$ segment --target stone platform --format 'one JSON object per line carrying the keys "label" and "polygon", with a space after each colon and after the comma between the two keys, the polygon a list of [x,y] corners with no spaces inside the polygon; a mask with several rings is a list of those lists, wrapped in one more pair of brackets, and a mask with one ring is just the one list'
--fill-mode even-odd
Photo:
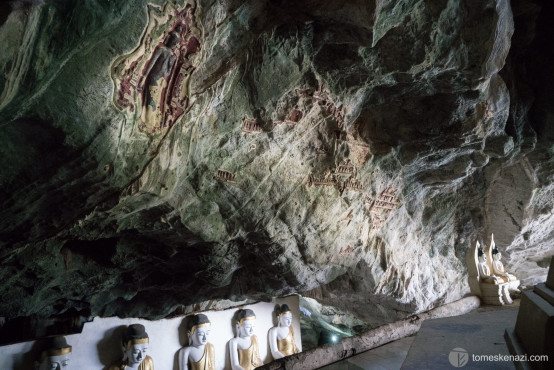
{"label": "stone platform", "polygon": [[[506,329],[505,336],[510,350],[512,354],[531,358],[544,357],[554,362],[554,259],[552,259],[547,279],[545,283],[535,285],[533,291],[529,291],[523,292],[520,309],[517,317],[517,321],[515,327],[511,326]],[[552,369],[552,364],[545,361],[530,362],[516,362],[517,369],[526,369],[530,367],[539,370]]]}

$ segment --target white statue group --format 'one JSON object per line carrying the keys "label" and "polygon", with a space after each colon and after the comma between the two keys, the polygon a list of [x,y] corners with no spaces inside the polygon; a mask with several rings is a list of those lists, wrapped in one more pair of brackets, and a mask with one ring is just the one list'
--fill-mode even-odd
{"label": "white statue group", "polygon": [[[481,246],[479,242],[477,242],[472,252],[467,256],[474,261],[468,264],[468,268],[470,287],[473,293],[479,295],[484,303],[497,305],[508,304],[512,304],[511,294],[518,293],[519,281],[514,275],[507,273],[501,260],[501,254],[494,241],[494,235],[491,235],[491,244],[485,251]],[[477,267],[476,271],[473,270],[474,262]]]}
{"label": "white statue group", "polygon": [[[137,369],[138,370],[154,370],[153,359],[147,355],[148,350],[149,338],[144,326],[140,324],[134,324],[127,327],[122,336],[121,345],[123,353],[123,357],[121,361],[108,367],[109,370]],[[36,370],[67,370],[71,368],[70,364],[72,348],[63,336],[57,336],[50,339],[46,348],[41,354],[40,358],[35,364]]]}
{"label": "white statue group", "polygon": [[[250,370],[263,365],[259,353],[258,339],[254,333],[256,324],[256,317],[253,311],[249,309],[242,309],[237,311],[235,318],[236,336],[228,342],[232,370]],[[207,342],[210,331],[210,322],[205,314],[197,314],[189,317],[187,326],[190,346],[181,349],[179,353],[179,370],[215,370],[215,355],[214,346]],[[271,328],[268,334],[270,347],[274,360],[300,352],[295,343],[292,325],[292,314],[288,306],[284,304],[277,309],[278,326]]]}
{"label": "white statue group", "polygon": [[[207,341],[210,334],[211,323],[206,315],[202,314],[187,316],[187,333],[189,346],[181,349],[178,354],[179,370],[215,370],[215,347]],[[260,358],[257,338],[254,333],[256,317],[253,311],[249,309],[242,309],[237,311],[235,318],[236,322],[236,337],[231,339],[228,344],[230,353],[231,366],[233,370],[251,370],[264,364]],[[123,354],[122,360],[108,367],[109,370],[154,370],[153,359],[147,355],[149,339],[144,326],[140,324],[134,324],[127,327],[123,334],[121,343]],[[294,332],[292,326],[292,313],[287,305],[283,304],[277,308],[278,326],[271,328],[268,334],[270,347],[274,360],[300,352],[295,343]],[[55,370],[70,369],[70,360],[72,348],[63,336],[58,336],[51,339],[36,365],[36,370]]]}

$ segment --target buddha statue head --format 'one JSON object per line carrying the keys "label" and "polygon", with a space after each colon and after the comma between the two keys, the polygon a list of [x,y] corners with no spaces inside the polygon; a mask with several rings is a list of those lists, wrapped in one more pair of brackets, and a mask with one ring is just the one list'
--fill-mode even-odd
{"label": "buddha statue head", "polygon": [[501,258],[501,254],[495,244],[494,247],[492,250],[492,257],[494,261],[499,261]]}
{"label": "buddha statue head", "polygon": [[49,340],[47,348],[42,352],[38,368],[40,370],[68,370],[70,367],[70,360],[72,348],[71,346],[67,344],[66,338],[62,336],[56,336]]}
{"label": "buddha statue head", "polygon": [[188,317],[187,326],[188,333],[189,345],[196,347],[206,344],[209,336],[210,332],[211,323],[206,315],[202,314],[198,314],[196,315],[192,315]]}
{"label": "buddha statue head", "polygon": [[278,326],[281,327],[289,327],[292,323],[292,314],[287,304],[282,304],[277,310]]}
{"label": "buddha statue head", "polygon": [[144,326],[140,324],[133,324],[128,326],[122,337],[122,342],[123,350],[125,355],[123,359],[127,361],[127,366],[134,368],[138,367],[145,358],[148,350],[149,338]]}
{"label": "buddha statue head", "polygon": [[253,311],[249,309],[241,309],[237,311],[236,318],[236,322],[237,336],[243,338],[252,336],[254,334],[255,322],[256,317]]}
{"label": "buddha statue head", "polygon": [[479,262],[483,263],[487,261],[487,260],[486,256],[482,247],[479,247],[478,250],[478,258]]}

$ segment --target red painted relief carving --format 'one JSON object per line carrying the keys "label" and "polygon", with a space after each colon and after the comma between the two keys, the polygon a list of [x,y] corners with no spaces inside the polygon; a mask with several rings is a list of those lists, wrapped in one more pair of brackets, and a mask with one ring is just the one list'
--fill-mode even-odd
{"label": "red painted relief carving", "polygon": [[344,256],[352,254],[355,250],[352,246],[348,245],[347,247],[341,247],[340,251],[339,252],[340,255]]}
{"label": "red painted relief carving", "polygon": [[302,118],[303,114],[300,110],[296,109],[293,109],[289,115],[287,122],[292,123],[298,123]]}
{"label": "red painted relief carving", "polygon": [[331,172],[328,173],[321,176],[317,176],[310,174],[308,180],[308,185],[311,186],[335,186],[337,183],[337,181]]}
{"label": "red painted relief carving", "polygon": [[350,177],[344,182],[342,191],[350,190],[359,191],[363,191],[363,186],[361,182],[351,177]]}
{"label": "red painted relief carving", "polygon": [[370,197],[366,197],[365,203],[370,209],[370,214],[372,215],[373,223],[373,229],[378,230],[380,229],[391,212],[396,209],[399,204],[395,196],[396,190],[389,186],[375,199]]}
{"label": "red painted relief carving", "polygon": [[217,177],[221,180],[226,182],[230,182],[234,183],[235,181],[235,174],[232,173],[224,170],[219,169],[217,172]]}
{"label": "red painted relief carving", "polygon": [[357,191],[355,192],[363,191],[363,184],[355,178],[356,168],[348,158],[340,163],[334,171],[329,171],[325,174],[321,176],[310,174],[308,180],[308,186],[335,186],[342,196],[346,190],[350,190]]}
{"label": "red painted relief carving", "polygon": [[248,117],[244,117],[242,123],[241,130],[246,133],[258,133],[263,131],[261,126],[258,124],[256,120]]}
{"label": "red painted relief carving", "polygon": [[194,25],[195,21],[194,17],[195,7],[188,4],[184,9],[173,9],[167,4],[163,9],[149,4],[148,22],[139,45],[135,50],[126,56],[116,59],[114,66],[111,71],[115,86],[115,103],[119,108],[136,114],[138,118],[138,126],[141,131],[154,135],[171,126],[189,109],[189,99],[188,82],[195,69],[196,57],[200,49],[199,32]]}
{"label": "red painted relief carving", "polygon": [[351,160],[347,158],[337,166],[336,171],[337,174],[345,174],[350,175],[355,173],[355,167],[351,161]]}
{"label": "red painted relief carving", "polygon": [[327,93],[323,90],[323,84],[320,83],[318,89],[313,94],[313,98],[314,102],[321,103],[319,104],[325,105],[327,102],[329,98]]}
{"label": "red painted relief carving", "polygon": [[323,90],[323,86],[320,82],[318,90],[313,93],[313,98],[314,102],[322,106],[325,111],[333,116],[337,122],[339,127],[343,128],[344,124],[344,114],[342,113],[343,107],[341,104],[338,108],[330,98],[328,93]]}

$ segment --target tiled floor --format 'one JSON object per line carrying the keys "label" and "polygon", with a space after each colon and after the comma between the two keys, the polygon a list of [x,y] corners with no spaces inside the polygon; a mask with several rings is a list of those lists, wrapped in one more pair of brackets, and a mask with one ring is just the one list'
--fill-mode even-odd
{"label": "tiled floor", "polygon": [[329,370],[396,370],[400,369],[411,345],[415,338],[416,337],[408,337],[386,344],[382,346],[360,354],[339,362],[326,366],[320,369]]}

